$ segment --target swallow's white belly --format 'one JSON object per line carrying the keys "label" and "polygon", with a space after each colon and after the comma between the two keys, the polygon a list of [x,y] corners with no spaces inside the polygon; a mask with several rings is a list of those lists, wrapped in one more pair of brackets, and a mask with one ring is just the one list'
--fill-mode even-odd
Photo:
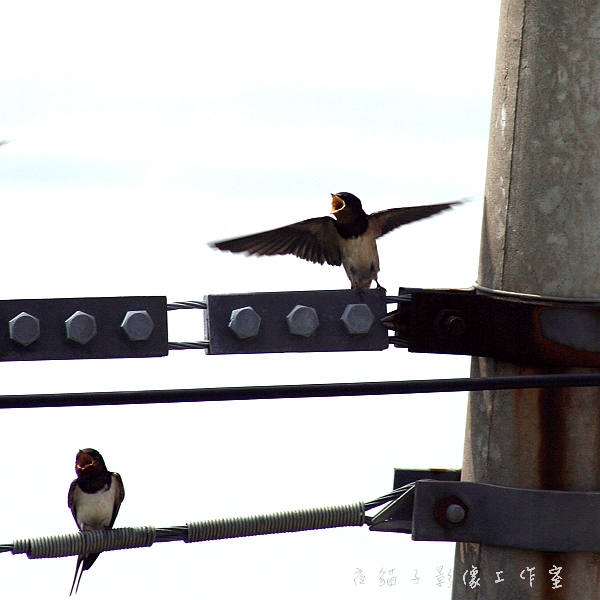
{"label": "swallow's white belly", "polygon": [[379,260],[376,243],[377,233],[371,225],[364,235],[339,241],[342,255],[342,263],[353,287],[365,288],[369,288],[373,280],[377,280],[377,275],[379,271]]}
{"label": "swallow's white belly", "polygon": [[114,481],[108,490],[105,488],[94,494],[87,494],[77,487],[74,493],[74,503],[77,508],[77,522],[80,530],[97,530],[108,528],[112,519],[118,487]]}

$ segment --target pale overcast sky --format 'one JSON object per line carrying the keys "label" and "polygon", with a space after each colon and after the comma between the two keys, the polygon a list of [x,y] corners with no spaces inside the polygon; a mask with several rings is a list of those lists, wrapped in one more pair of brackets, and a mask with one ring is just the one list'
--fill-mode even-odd
{"label": "pale overcast sky", "polygon": [[[0,139],[11,140],[0,148],[0,195],[3,212],[3,299],[164,294],[171,301],[191,300],[218,293],[347,288],[343,269],[310,264],[292,257],[251,259],[210,250],[207,242],[329,213],[330,192],[349,191],[360,197],[367,211],[483,196],[499,1],[463,0],[286,3],[258,2],[13,2],[0,8]],[[461,467],[466,394],[428,395],[81,408],[14,409],[0,411],[0,470],[4,487],[0,542],[76,531],[66,500],[78,448],[95,447],[122,477],[127,493],[115,526],[153,525],[163,527],[199,520],[371,500],[391,490],[394,468]],[[435,585],[438,566],[446,574],[453,565],[453,545],[411,542],[409,536],[369,532],[366,527],[191,544],[175,542],[144,549],[104,553],[81,580],[80,598],[279,598],[448,599],[449,589]],[[468,357],[416,355],[392,348],[371,353],[235,356],[207,356],[201,351],[181,351],[156,359],[29,362],[1,364],[0,394],[146,389],[414,379],[469,376]],[[381,282],[392,295],[400,286],[467,287],[477,278],[482,201],[392,233],[380,242]],[[35,561],[0,553],[0,596],[11,600],[67,597],[75,567],[76,557]],[[201,311],[169,314],[170,341],[194,341],[204,337]],[[395,570],[396,585],[379,586],[379,570]],[[367,576],[364,585],[354,585],[357,568]]]}

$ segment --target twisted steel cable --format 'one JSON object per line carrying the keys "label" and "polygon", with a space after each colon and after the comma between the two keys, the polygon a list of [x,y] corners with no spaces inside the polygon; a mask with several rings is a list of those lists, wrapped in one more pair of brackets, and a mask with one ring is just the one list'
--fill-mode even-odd
{"label": "twisted steel cable", "polygon": [[185,301],[179,302],[167,303],[167,311],[177,310],[184,309],[206,309],[208,304],[204,301]]}

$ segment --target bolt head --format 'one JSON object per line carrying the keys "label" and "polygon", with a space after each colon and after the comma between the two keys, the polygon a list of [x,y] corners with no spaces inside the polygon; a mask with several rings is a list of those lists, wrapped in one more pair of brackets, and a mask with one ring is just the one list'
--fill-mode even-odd
{"label": "bolt head", "polygon": [[40,324],[39,319],[25,312],[22,312],[9,321],[9,338],[13,341],[23,346],[28,346],[40,337]]}
{"label": "bolt head", "polygon": [[146,310],[136,310],[132,311],[127,311],[121,325],[122,329],[130,341],[147,341],[150,337],[154,328],[153,320]]}
{"label": "bolt head", "polygon": [[290,333],[308,338],[316,331],[319,326],[319,321],[317,313],[314,308],[302,305],[296,305],[286,317],[286,319]]}
{"label": "bolt head", "polygon": [[455,338],[461,337],[466,332],[467,324],[465,317],[460,311],[447,309],[442,309],[434,319],[434,324],[442,336],[447,337],[447,336]]}
{"label": "bolt head", "polygon": [[434,516],[440,525],[446,529],[451,529],[463,524],[467,518],[469,510],[468,506],[459,498],[455,496],[450,496],[437,501],[434,512]]}
{"label": "bolt head", "polygon": [[459,504],[454,503],[447,506],[445,510],[445,515],[446,519],[449,523],[456,524],[460,523],[464,520],[466,516],[466,512],[464,508]]}
{"label": "bolt head", "polygon": [[344,310],[341,319],[349,333],[355,335],[368,333],[375,319],[375,318],[367,304],[348,304]]}
{"label": "bolt head", "polygon": [[250,305],[242,308],[232,310],[228,327],[240,339],[245,339],[254,337],[258,334],[260,327],[261,317]]}
{"label": "bolt head", "polygon": [[464,332],[466,328],[466,324],[463,318],[457,315],[451,315],[445,319],[444,324],[444,329],[447,334],[453,337],[460,337]]}
{"label": "bolt head", "polygon": [[65,321],[66,335],[67,339],[83,345],[86,344],[97,335],[96,319],[93,316],[81,311],[76,311]]}

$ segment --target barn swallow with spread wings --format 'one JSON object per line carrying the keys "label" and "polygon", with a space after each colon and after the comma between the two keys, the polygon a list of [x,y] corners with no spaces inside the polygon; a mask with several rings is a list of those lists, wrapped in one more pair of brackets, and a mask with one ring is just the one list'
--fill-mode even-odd
{"label": "barn swallow with spread wings", "polygon": [[[79,451],[76,457],[76,472],[77,478],[71,483],[68,496],[68,505],[80,531],[112,529],[125,493],[123,484],[119,473],[109,472],[100,453],[94,449],[88,448]],[[77,592],[83,571],[88,570],[98,557],[100,553],[92,553],[78,556],[75,574],[70,595],[73,593],[73,588]]]}
{"label": "barn swallow with spread wings", "polygon": [[348,192],[332,193],[332,215],[308,219],[290,225],[251,235],[210,243],[211,247],[236,253],[243,252],[247,255],[275,255],[292,254],[307,261],[344,267],[353,289],[361,290],[369,288],[374,280],[379,288],[378,282],[379,262],[376,239],[399,227],[431,216],[460,204],[465,200],[441,204],[387,209],[368,215],[363,209],[360,199]]}

